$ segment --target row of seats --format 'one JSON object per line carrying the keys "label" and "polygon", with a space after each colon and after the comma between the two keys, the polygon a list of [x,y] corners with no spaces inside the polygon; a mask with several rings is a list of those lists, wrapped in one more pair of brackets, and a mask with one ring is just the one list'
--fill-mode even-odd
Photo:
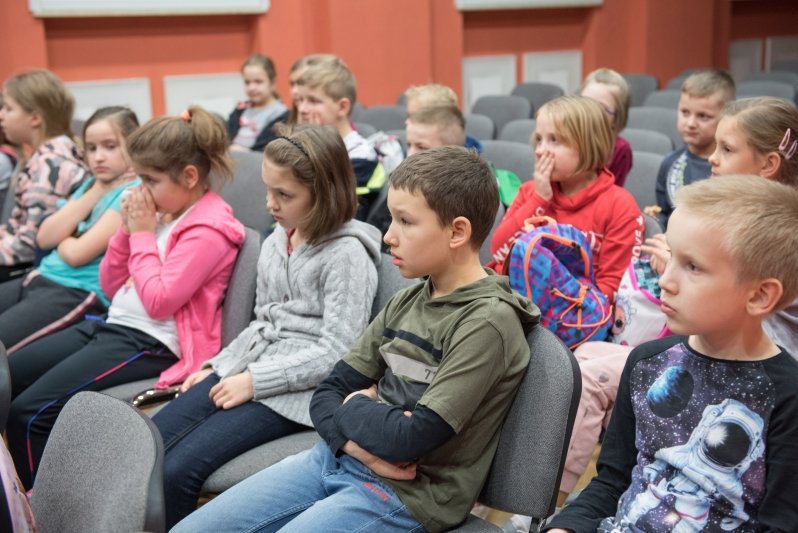
{"label": "row of seats", "polygon": [[[535,112],[546,102],[564,94],[563,90],[558,86],[546,83],[530,82],[518,84],[508,95],[490,95],[479,97],[472,107],[471,114],[466,115],[466,134],[481,140],[518,140],[523,137],[516,134],[515,127],[525,131],[518,121],[532,120]],[[623,74],[630,87],[631,104],[630,115],[639,107],[655,107],[675,110],[678,105],[681,86],[685,78],[698,69],[689,69],[668,82],[664,90],[658,90],[658,80],[649,74]],[[798,97],[798,72],[785,71],[755,72],[737,86],[737,97],[770,96],[782,98],[795,104]],[[400,95],[396,105],[379,105],[366,108],[360,104],[356,104],[351,115],[359,132],[366,136],[378,131],[403,130],[407,112],[404,106],[404,95]],[[677,135],[674,139],[675,146],[681,145],[681,140]],[[635,129],[640,125],[629,125]]]}

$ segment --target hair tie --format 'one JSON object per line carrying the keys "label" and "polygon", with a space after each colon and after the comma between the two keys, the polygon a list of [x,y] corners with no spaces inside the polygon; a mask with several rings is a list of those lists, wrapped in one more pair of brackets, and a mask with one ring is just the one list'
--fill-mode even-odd
{"label": "hair tie", "polygon": [[179,116],[184,122],[190,122],[192,117],[190,112],[189,109],[185,109]]}
{"label": "hair tie", "polygon": [[787,161],[792,158],[798,148],[798,140],[793,140],[791,145],[790,143],[791,137],[791,129],[788,127],[778,149]]}
{"label": "hair tie", "polygon": [[284,136],[278,136],[275,138],[279,139],[283,139],[289,142],[302,152],[309,160],[311,158],[310,157],[306,150],[303,147],[303,146],[296,141],[288,137]]}

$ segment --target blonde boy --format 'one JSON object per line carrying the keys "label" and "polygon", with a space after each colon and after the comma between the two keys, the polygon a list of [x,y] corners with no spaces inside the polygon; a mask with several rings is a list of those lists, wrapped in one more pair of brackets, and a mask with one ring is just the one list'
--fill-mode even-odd
{"label": "blonde boy", "polygon": [[666,234],[672,256],[660,280],[664,313],[675,336],[643,344],[631,352],[621,378],[617,400],[598,462],[598,474],[574,502],[551,522],[552,531],[798,531],[798,509],[792,499],[798,488],[798,362],[768,338],[762,327],[763,320],[798,297],[798,231],[798,189],[752,176],[728,176],[697,183],[678,191],[676,208]]}
{"label": "blonde boy", "polygon": [[488,165],[478,155],[461,147],[442,147],[411,156],[392,173],[388,201],[394,221],[385,237],[398,270],[407,278],[428,277],[425,281],[396,294],[314,393],[310,411],[315,427],[324,440],[312,449],[290,457],[239,484],[193,514],[173,531],[272,530],[285,526],[285,531],[444,531],[464,521],[483,484],[498,443],[499,430],[531,356],[524,336],[536,321],[537,310],[530,302],[512,293],[506,279],[480,267],[479,247],[489,233],[499,200],[495,180]]}
{"label": "blonde boy", "polygon": [[715,131],[720,120],[721,111],[725,104],[735,99],[735,84],[730,75],[723,70],[709,69],[692,74],[683,82],[678,110],[677,128],[686,145],[666,156],[658,172],[656,187],[657,207],[647,209],[648,214],[657,215],[663,225],[667,224],[668,218],[673,210],[675,194],[680,187],[710,177],[711,167],[708,159],[715,149]]}
{"label": "blonde boy", "polygon": [[349,116],[356,99],[356,86],[354,76],[341,60],[327,60],[313,66],[309,66],[296,81],[298,123],[320,124],[334,127],[342,137],[354,169],[360,203],[357,218],[364,219],[368,211],[368,206],[386,181],[386,175],[378,160],[377,152],[352,126]]}
{"label": "blonde boy", "polygon": [[436,106],[434,107],[423,107],[409,115],[406,124],[407,146],[407,155],[410,156],[419,152],[448,145],[455,146],[463,146],[465,139],[465,122],[462,114],[456,106]]}

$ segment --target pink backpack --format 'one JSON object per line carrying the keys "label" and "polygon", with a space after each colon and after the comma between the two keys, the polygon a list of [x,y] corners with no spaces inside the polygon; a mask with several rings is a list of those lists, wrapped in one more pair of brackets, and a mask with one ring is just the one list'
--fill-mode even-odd
{"label": "pink backpack", "polygon": [[647,257],[632,259],[623,276],[615,299],[615,316],[612,324],[611,335],[611,341],[620,345],[636,346],[642,343],[667,336],[671,334],[667,326],[666,317],[660,309],[660,289],[658,285],[658,276],[651,267]]}

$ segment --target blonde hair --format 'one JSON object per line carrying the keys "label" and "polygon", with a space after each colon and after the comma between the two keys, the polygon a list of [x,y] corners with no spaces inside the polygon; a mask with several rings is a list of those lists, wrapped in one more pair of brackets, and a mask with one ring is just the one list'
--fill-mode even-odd
{"label": "blonde hair", "polygon": [[340,60],[335,54],[313,54],[304,56],[294,62],[289,72],[292,73],[304,68],[313,66],[324,63],[333,63],[340,62]]}
{"label": "blonde hair", "polygon": [[131,134],[128,143],[128,152],[135,165],[154,169],[169,174],[173,181],[178,182],[178,177],[187,165],[194,165],[198,170],[200,181],[205,187],[212,187],[211,174],[223,180],[232,179],[232,162],[227,154],[228,138],[226,129],[217,117],[198,106],[191,106],[180,116],[166,116],[153,119]]}
{"label": "blonde hair", "polygon": [[[609,118],[599,103],[589,98],[578,96],[562,96],[546,103],[537,111],[536,116],[545,112],[551,119],[557,132],[562,138],[562,142],[576,149],[579,155],[579,163],[575,173],[587,171],[600,171],[609,159],[614,147],[615,137],[611,128]],[[533,133],[531,141],[534,149],[537,135]]]}
{"label": "blonde hair", "polygon": [[580,94],[591,82],[608,86],[615,102],[614,119],[612,126],[616,136],[627,126],[628,114],[630,103],[630,92],[628,84],[625,78],[617,72],[608,68],[600,68],[588,74],[579,90]]}
{"label": "blonde hair", "polygon": [[326,95],[336,101],[346,98],[350,101],[350,112],[356,101],[356,85],[354,77],[350,70],[340,61],[333,62],[322,62],[313,66],[309,66],[297,81],[298,85],[305,86],[313,89],[320,87]]}
{"label": "blonde hair", "polygon": [[409,116],[407,121],[417,124],[434,126],[438,128],[439,135],[444,145],[455,145],[462,146],[465,142],[465,121],[463,116],[457,107],[449,106],[438,106],[434,107],[423,107]]}
{"label": "blonde hair", "polygon": [[695,98],[706,98],[718,93],[721,99],[721,106],[734,100],[736,91],[734,80],[728,72],[718,69],[705,69],[692,74],[686,78],[681,87],[681,92]]}
{"label": "blonde hair", "polygon": [[458,107],[458,99],[454,90],[447,86],[440,84],[433,83],[425,85],[412,86],[405,91],[406,101],[407,107],[411,107],[411,103],[415,102],[417,108],[439,106],[443,106]]}
{"label": "blonde hair", "polygon": [[770,97],[758,97],[737,100],[726,105],[721,114],[722,118],[734,118],[738,127],[745,134],[747,144],[755,151],[761,155],[772,153],[778,154],[780,161],[779,167],[774,177],[775,180],[794,187],[798,187],[798,152],[787,159],[786,154],[789,149],[782,151],[779,147],[787,132],[790,131],[789,144],[798,140],[798,110],[793,106],[782,99]]}
{"label": "blonde hair", "polygon": [[798,189],[756,176],[744,175],[732,175],[703,180],[681,188],[677,193],[675,201],[677,210],[684,209],[705,219],[707,224],[720,235],[721,247],[728,253],[740,281],[761,280],[773,277],[781,282],[783,289],[782,298],[777,302],[775,310],[783,308],[798,296],[798,254],[798,230]]}
{"label": "blonde hair", "polygon": [[264,157],[277,166],[289,169],[297,180],[311,191],[312,206],[301,223],[303,234],[311,244],[318,242],[321,238],[336,231],[345,223],[354,217],[358,207],[353,167],[342,139],[335,129],[330,126],[277,124],[275,128],[276,139],[266,145]]}
{"label": "blonde hair", "polygon": [[74,99],[61,80],[51,71],[44,69],[37,69],[23,72],[12,77],[7,80],[4,87],[8,93],[26,113],[37,113],[41,118],[43,124],[41,129],[44,139],[48,139],[62,135],[72,137],[71,124],[74,108]]}

